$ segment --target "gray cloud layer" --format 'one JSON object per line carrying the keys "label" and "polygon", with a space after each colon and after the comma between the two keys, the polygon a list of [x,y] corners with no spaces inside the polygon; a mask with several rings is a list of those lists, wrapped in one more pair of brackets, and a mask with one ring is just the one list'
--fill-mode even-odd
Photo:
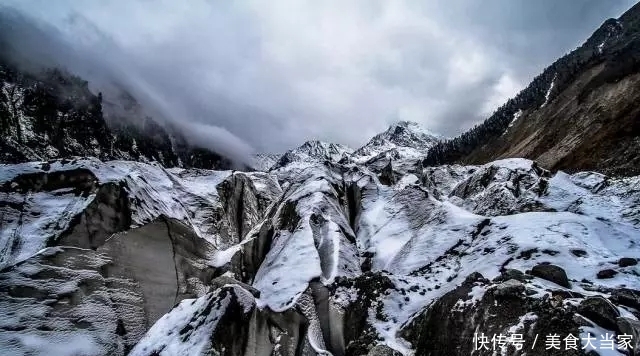
{"label": "gray cloud layer", "polygon": [[239,150],[282,151],[313,138],[358,146],[396,120],[413,120],[443,135],[455,135],[482,119],[513,95],[556,58],[579,45],[608,17],[617,17],[635,2],[630,0],[521,1],[511,0],[441,0],[422,3],[408,0],[356,0],[350,1],[280,0],[276,1],[136,0],[91,1],[75,0],[4,0],[8,5],[55,28],[77,58],[86,58],[83,71],[98,77],[114,76],[125,83],[146,104],[167,117],[199,133],[194,139],[207,141],[201,133],[210,130],[215,140],[237,146]]}

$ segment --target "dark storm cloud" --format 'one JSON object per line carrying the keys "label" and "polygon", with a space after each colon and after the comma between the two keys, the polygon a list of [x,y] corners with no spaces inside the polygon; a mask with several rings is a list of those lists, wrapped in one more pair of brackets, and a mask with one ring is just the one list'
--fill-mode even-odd
{"label": "dark storm cloud", "polygon": [[442,0],[427,2],[392,0],[317,1],[298,0],[219,2],[196,0],[180,2],[169,0],[117,0],[106,2],[71,0],[9,0],[8,4],[56,29],[75,51],[90,60],[84,62],[85,71],[116,77],[156,112],[184,126],[201,145],[233,147],[232,151],[280,151],[314,138],[357,146],[395,120],[414,120],[444,135],[455,135],[482,119],[525,85],[547,65],[582,42],[608,17],[617,17],[634,3],[627,0],[524,1],[506,0]]}

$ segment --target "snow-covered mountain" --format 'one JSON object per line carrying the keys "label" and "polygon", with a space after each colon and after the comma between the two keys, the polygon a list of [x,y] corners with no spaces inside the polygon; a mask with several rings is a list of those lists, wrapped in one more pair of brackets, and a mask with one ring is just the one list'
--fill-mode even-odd
{"label": "snow-covered mountain", "polygon": [[[615,178],[592,172],[552,174],[526,159],[501,160],[480,166],[437,166],[409,172],[395,170],[396,182],[381,182],[379,174],[357,163],[307,162],[303,169],[295,160],[271,173],[170,169],[144,163],[90,159],[1,166],[2,266],[0,274],[0,303],[7,314],[0,318],[0,347],[6,354],[185,355],[232,354],[320,355],[471,354],[473,333],[521,334],[530,346],[534,335],[555,332],[562,336],[632,332],[639,332],[640,282],[636,266],[640,251],[640,177]],[[545,354],[543,343],[528,354]],[[390,164],[403,168],[402,158]]]}
{"label": "snow-covered mountain", "polygon": [[113,89],[116,93],[105,94],[92,92],[87,81],[59,68],[48,68],[28,71],[22,68],[29,66],[11,57],[12,50],[3,43],[2,31],[15,25],[0,12],[0,133],[3,138],[0,142],[0,163],[14,163],[61,158],[73,156],[93,156],[104,160],[121,159],[148,162],[159,162],[166,167],[188,167],[224,169],[242,165],[214,151],[191,144],[181,129],[165,120],[150,117],[133,96],[121,88]]}
{"label": "snow-covered mountain", "polygon": [[438,142],[445,138],[424,128],[415,122],[405,121],[401,121],[392,125],[385,131],[375,136],[366,144],[362,147],[356,150],[353,154],[354,159],[359,162],[364,162],[382,155],[394,155],[405,158],[418,158],[425,155],[428,150]]}
{"label": "snow-covered mountain", "polygon": [[308,141],[296,148],[288,151],[278,159],[278,161],[270,168],[275,169],[283,167],[291,163],[320,163],[326,160],[333,161],[337,161],[354,151],[347,146],[315,140],[311,141]]}
{"label": "snow-covered mountain", "polygon": [[[99,100],[77,82],[67,102],[79,101],[73,109],[52,100],[50,108],[69,117],[56,138],[39,110],[35,116],[13,108],[16,78],[4,68],[0,120],[6,139],[0,142],[5,164],[0,164],[0,355],[184,356],[201,355],[327,356],[414,356],[635,355],[640,345],[640,181],[639,175],[610,175],[587,170],[577,172],[549,171],[540,162],[523,158],[488,159],[479,164],[433,164],[440,160],[461,161],[473,150],[489,155],[484,144],[497,134],[514,135],[524,129],[547,130],[529,111],[513,111],[519,102],[508,103],[495,117],[460,138],[446,141],[410,122],[397,123],[358,150],[313,140],[280,156],[256,155],[256,172],[193,168],[199,164],[168,168],[165,145],[155,145],[154,135],[130,142],[150,144],[144,150],[123,145],[128,156],[111,156],[109,142],[94,144],[88,128],[102,128],[108,140],[110,131],[101,120]],[[628,64],[623,82],[595,73],[590,87],[610,102],[629,99],[619,90],[623,84],[634,93],[638,67],[626,46],[638,39],[626,31],[640,23],[639,4],[620,19],[596,36],[609,63]],[[593,109],[574,89],[563,88],[571,80],[558,75],[552,91],[546,75],[519,100],[539,102],[536,110],[551,110],[563,99],[576,110]],[[603,162],[638,161],[635,146],[613,161],[619,143],[603,136],[591,146],[569,146],[580,157],[592,155]],[[638,100],[624,105],[625,120],[605,130],[624,133],[625,142],[635,142],[635,127],[624,124],[637,117]],[[561,150],[578,141],[562,141],[564,130],[545,135],[545,143]],[[558,120],[568,131],[584,123]],[[526,149],[531,140],[517,141],[511,148]],[[611,48],[622,38],[632,39],[617,51]],[[594,154],[613,147],[604,157]],[[477,132],[491,134],[478,141]],[[72,157],[79,153],[96,157]]]}
{"label": "snow-covered mountain", "polygon": [[372,166],[384,166],[392,159],[397,160],[401,158],[416,160],[412,164],[417,162],[420,158],[424,157],[430,148],[445,138],[433,133],[416,123],[407,121],[401,121],[391,125],[387,130],[375,136],[361,148],[355,150],[343,145],[318,141],[308,141],[299,147],[291,150],[276,158],[276,163],[272,162],[277,155],[269,154],[259,154],[255,156],[253,165],[256,170],[267,171],[271,169],[276,170],[294,162],[304,165],[308,163],[321,163],[325,161],[340,162],[355,162]]}

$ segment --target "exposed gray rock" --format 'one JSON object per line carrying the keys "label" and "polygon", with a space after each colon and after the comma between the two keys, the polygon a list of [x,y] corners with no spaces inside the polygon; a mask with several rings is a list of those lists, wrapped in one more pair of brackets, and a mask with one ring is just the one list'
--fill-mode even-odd
{"label": "exposed gray rock", "polygon": [[493,281],[498,282],[507,281],[512,279],[517,281],[524,282],[531,278],[531,276],[529,276],[525,275],[522,271],[514,269],[507,269],[503,271],[502,271],[500,276],[496,277]]}
{"label": "exposed gray rock", "polygon": [[381,171],[379,177],[381,183],[387,185],[392,185],[396,183],[396,179],[391,159],[388,163]]}
{"label": "exposed gray rock", "polygon": [[[0,272],[0,294],[5,304],[2,309],[13,315],[31,315],[25,318],[11,318],[3,321],[10,323],[0,328],[6,331],[11,330],[12,336],[5,335],[0,337],[0,349],[15,350],[19,355],[46,349],[47,343],[29,343],[20,341],[36,336],[45,340],[58,340],[62,343],[78,344],[72,347],[83,347],[74,338],[83,338],[104,355],[122,355],[132,348],[150,327],[179,301],[206,293],[214,271],[207,263],[207,256],[211,256],[213,249],[206,241],[196,236],[192,230],[177,220],[162,218],[144,226],[111,236],[96,251],[74,247],[55,247]],[[58,337],[66,332],[68,339]],[[84,354],[88,352],[81,350],[77,353]],[[39,315],[50,315],[40,319]]]}
{"label": "exposed gray rock", "polygon": [[603,297],[599,296],[587,298],[581,302],[578,308],[578,312],[602,327],[611,330],[616,330],[616,320],[620,315],[620,314],[616,307],[609,301]]}
{"label": "exposed gray rock", "polygon": [[553,282],[563,287],[567,288],[571,287],[567,276],[565,271],[560,267],[555,265],[547,264],[538,264],[531,269],[530,274],[537,277]]}
{"label": "exposed gray rock", "polygon": [[288,356],[307,355],[312,356],[326,354],[325,350],[336,356],[344,355],[343,351],[333,348],[332,344],[327,344],[322,326],[322,318],[316,308],[320,301],[313,299],[311,291],[300,298],[296,307],[279,313],[257,307],[256,302],[251,293],[243,288],[243,284],[225,276],[229,283],[193,301],[185,301],[168,313],[165,320],[160,320],[132,351],[130,356],[150,356],[169,350],[174,353],[194,355],[275,355]]}
{"label": "exposed gray rock", "polygon": [[396,351],[385,345],[375,345],[367,355],[368,356],[399,356],[403,355],[400,352]]}
{"label": "exposed gray rock", "polygon": [[618,304],[630,307],[635,309],[640,310],[640,291],[624,288],[619,288],[621,289],[616,289],[612,291],[611,296],[611,301]]}
{"label": "exposed gray rock", "polygon": [[195,297],[205,293],[214,274],[215,270],[207,265],[207,257],[213,255],[214,249],[207,241],[197,236],[189,227],[174,219],[161,218],[144,226],[114,235],[103,245],[97,251],[112,257],[113,263],[106,265],[105,275],[135,280],[143,292],[145,309],[148,328],[182,299]]}
{"label": "exposed gray rock", "polygon": [[[534,335],[559,334],[561,339],[571,334],[578,335],[578,325],[574,321],[575,310],[570,306],[554,305],[547,299],[530,298],[522,294],[500,299],[493,293],[485,293],[481,299],[475,303],[459,303],[472,297],[468,295],[476,284],[466,282],[442,297],[402,329],[402,337],[411,341],[418,355],[446,356],[451,355],[494,355],[496,350],[475,349],[473,336],[483,334],[491,339],[492,335],[508,335],[510,329],[517,327],[517,333],[522,334],[526,345],[533,345]],[[579,350],[546,350],[544,343],[537,344],[533,350],[527,350],[527,354],[542,355],[583,355]],[[509,355],[520,354],[510,345],[505,351]],[[491,288],[491,284],[485,288]]]}
{"label": "exposed gray rock", "polygon": [[100,186],[93,201],[87,206],[80,215],[74,218],[73,227],[63,233],[55,245],[75,246],[83,248],[90,248],[94,249],[102,245],[109,236],[114,233],[126,230],[131,226],[131,212],[129,206],[129,202],[128,195],[123,184],[113,183],[107,183]]}
{"label": "exposed gray rock", "polygon": [[547,211],[551,209],[535,199],[545,191],[547,184],[547,171],[540,169],[532,160],[528,165],[514,166],[509,166],[498,164],[488,164],[480,167],[466,179],[458,184],[450,193],[450,197],[458,198],[458,204],[473,212],[484,215],[491,216],[505,215],[519,212],[534,211]]}
{"label": "exposed gray rock", "polygon": [[511,279],[497,285],[493,290],[493,294],[494,294],[496,298],[508,298],[520,296],[525,290],[525,285],[521,282],[515,279]]}

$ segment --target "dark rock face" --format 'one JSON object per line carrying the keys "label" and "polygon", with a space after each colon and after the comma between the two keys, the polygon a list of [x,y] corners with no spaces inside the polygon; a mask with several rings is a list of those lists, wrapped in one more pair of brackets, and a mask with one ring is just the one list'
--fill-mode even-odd
{"label": "dark rock face", "polygon": [[602,270],[597,273],[597,278],[600,279],[609,279],[614,277],[618,272],[612,269],[604,269],[606,270]]}
{"label": "dark rock face", "polygon": [[[390,278],[382,273],[365,272],[362,276],[352,279],[341,279],[337,281],[330,287],[333,293],[337,288],[344,287],[348,288],[352,287],[359,291],[357,299],[350,304],[344,311],[344,322],[343,326],[344,334],[344,343],[346,346],[345,355],[363,356],[368,354],[377,343],[377,337],[372,327],[368,321],[368,311],[373,301],[390,289],[395,287]],[[378,306],[375,312],[378,317],[384,319],[381,306]]]}
{"label": "dark rock face", "polygon": [[494,282],[499,282],[511,280],[516,280],[522,282],[524,282],[532,277],[525,275],[522,271],[514,269],[507,269],[502,272],[500,276],[495,279],[494,278]]}
{"label": "dark rock face", "polygon": [[631,356],[638,355],[638,350],[640,350],[640,323],[639,321],[624,317],[619,317],[617,320],[617,326],[621,333],[632,336],[632,341],[631,345],[632,349],[630,353]]}
{"label": "dark rock face", "polygon": [[391,185],[395,184],[396,180],[396,178],[393,169],[392,163],[390,160],[389,162],[382,170],[379,177],[381,183],[387,185]]}
{"label": "dark rock face", "polygon": [[530,274],[537,277],[548,280],[566,288],[570,288],[570,284],[567,276],[565,271],[561,267],[549,264],[540,264],[533,267]]}
{"label": "dark rock face", "polygon": [[[274,353],[285,355],[315,355],[306,337],[306,330],[309,325],[306,317],[300,309],[277,313],[257,308],[254,301],[246,295],[247,291],[236,285],[227,285],[200,298],[194,309],[188,304],[177,307],[189,317],[185,319],[181,318],[167,326],[162,339],[173,342],[171,351],[189,353],[190,339],[197,339],[204,329],[215,342],[202,345],[201,354],[209,354],[230,356],[253,355],[270,355]],[[169,348],[167,344],[145,339],[132,350],[131,355],[140,356],[157,355]]]}
{"label": "dark rock face", "polygon": [[50,172],[46,172],[48,163],[43,163],[42,168],[45,172],[39,173],[32,173],[22,174],[9,181],[6,181],[0,189],[4,192],[35,193],[43,191],[53,191],[63,189],[68,189],[72,190],[74,194],[87,196],[96,190],[98,183],[97,178],[90,170],[81,168]]}
{"label": "dark rock face", "polygon": [[637,259],[633,258],[628,258],[624,257],[626,258],[621,258],[618,262],[618,264],[619,266],[624,268],[625,267],[634,266],[638,264],[638,263]]}
{"label": "dark rock face", "polygon": [[494,296],[498,299],[516,298],[522,294],[525,290],[525,285],[521,282],[514,279],[510,279],[498,285],[493,291]]}
{"label": "dark rock face", "polygon": [[147,317],[147,328],[151,325],[182,299],[195,297],[207,288],[214,274],[214,269],[206,265],[208,256],[213,252],[213,248],[204,240],[196,236],[193,231],[177,220],[163,218],[135,229],[113,235],[105,244],[96,250],[112,257],[113,263],[106,266],[106,275],[119,277],[137,281],[144,297],[144,306]]}
{"label": "dark rock face", "polygon": [[377,345],[371,349],[367,355],[368,356],[401,356],[401,353],[392,349],[385,345]]}
{"label": "dark rock face", "polygon": [[613,290],[611,297],[611,301],[621,305],[627,306],[635,309],[640,310],[640,293],[639,291],[624,288]]}
{"label": "dark rock face", "polygon": [[616,330],[616,319],[621,315],[613,304],[603,297],[589,297],[582,301],[578,308],[578,312],[582,315],[588,318],[597,324],[609,330]]}
{"label": "dark rock face", "polygon": [[[509,330],[518,329],[514,333],[523,334],[524,345],[529,348],[526,354],[545,355],[582,355],[581,351],[552,349],[546,350],[544,344],[535,343],[535,348],[531,350],[535,335],[559,334],[563,338],[570,334],[578,336],[578,326],[572,318],[575,311],[572,307],[553,303],[553,300],[528,298],[525,294],[513,293],[506,299],[499,293],[485,293],[481,300],[474,303],[463,303],[471,298],[469,294],[474,286],[500,290],[500,285],[493,285],[489,282],[472,282],[468,279],[464,284],[446,294],[403,329],[403,338],[412,341],[418,355],[493,355],[495,351],[500,352],[500,348],[493,350],[491,344],[488,349],[480,348],[473,338],[483,335],[490,339],[494,335],[510,335]],[[510,355],[519,354],[512,344],[504,350]]]}
{"label": "dark rock face", "polygon": [[[206,329],[215,342],[205,346],[203,354],[210,353],[224,355],[267,355],[276,354],[286,356],[324,354],[317,349],[323,349],[337,356],[349,355],[360,356],[375,355],[396,356],[401,354],[385,346],[377,344],[375,339],[366,339],[371,336],[366,323],[366,316],[362,318],[362,324],[350,324],[344,311],[337,310],[329,302],[330,290],[318,283],[313,283],[300,299],[295,308],[276,313],[266,308],[257,308],[251,293],[251,288],[228,277],[218,277],[212,284],[222,286],[197,300],[194,304],[203,304],[188,312],[189,318],[181,318],[175,323],[167,325],[169,333],[163,336],[163,343],[143,339],[131,353],[136,356],[154,355],[167,348],[166,341],[174,340],[173,350],[189,347],[189,339],[191,335]],[[355,303],[365,310],[372,300],[367,298],[382,292],[389,286],[389,280],[379,275],[367,275],[369,277],[351,281],[343,280],[340,284],[369,288],[369,292],[363,294],[364,299]],[[191,303],[182,304],[169,314],[176,312],[184,313]],[[353,311],[354,320],[358,320],[362,317]],[[345,350],[345,340],[348,344]]]}
{"label": "dark rock face", "polygon": [[51,241],[49,245],[63,245],[94,249],[104,244],[106,239],[112,234],[118,232],[128,229],[131,225],[131,214],[128,196],[123,184],[113,183],[106,183],[97,190],[95,198],[89,205],[80,215],[76,217],[73,223],[74,227],[62,235],[58,241]]}

